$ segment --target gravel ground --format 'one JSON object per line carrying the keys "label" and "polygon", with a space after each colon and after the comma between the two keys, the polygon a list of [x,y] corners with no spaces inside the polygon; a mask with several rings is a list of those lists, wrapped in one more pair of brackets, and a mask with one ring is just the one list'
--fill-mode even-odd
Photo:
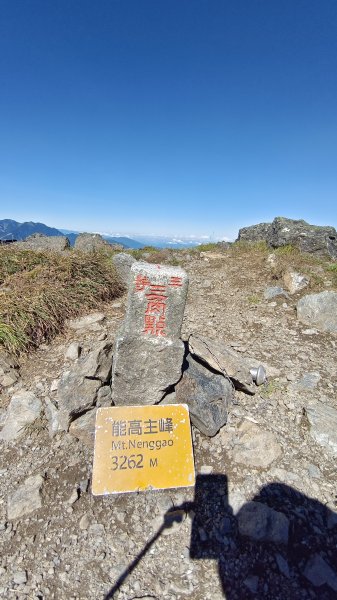
{"label": "gravel ground", "polygon": [[[93,498],[91,492],[92,450],[69,434],[59,433],[50,439],[45,414],[28,428],[19,440],[8,445],[1,442],[0,489],[0,596],[9,599],[106,599],[129,600],[139,598],[207,600],[253,598],[278,599],[331,599],[337,597],[337,538],[336,453],[313,438],[305,411],[308,402],[316,402],[337,409],[336,336],[313,331],[297,321],[295,306],[303,291],[289,298],[277,297],[270,301],[263,300],[264,289],[275,284],[267,260],[256,261],[225,253],[194,257],[183,263],[191,278],[183,329],[184,340],[193,332],[221,340],[245,356],[253,357],[267,365],[268,382],[253,396],[238,392],[227,423],[214,438],[208,438],[192,427],[197,482],[195,488]],[[64,355],[71,342],[79,341],[86,352],[99,336],[113,340],[124,314],[125,298],[103,308],[107,318],[100,331],[67,329],[63,335],[21,360],[21,379],[16,386],[31,390],[44,402],[46,397],[53,397],[52,384],[66,368]],[[18,519],[7,519],[7,499],[30,475],[42,475],[41,508]],[[262,512],[247,520],[246,506],[261,507]],[[0,395],[0,407],[7,408],[11,393]],[[279,539],[287,529],[288,543]],[[285,520],[278,524],[277,516],[281,513]],[[302,376],[315,373],[309,380]]]}

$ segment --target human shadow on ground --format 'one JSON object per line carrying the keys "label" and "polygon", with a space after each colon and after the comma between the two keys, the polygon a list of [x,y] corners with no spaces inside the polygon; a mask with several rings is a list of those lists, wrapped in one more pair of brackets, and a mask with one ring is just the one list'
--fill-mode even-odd
{"label": "human shadow on ground", "polygon": [[184,513],[189,513],[192,520],[190,559],[215,559],[218,563],[218,571],[224,597],[228,600],[250,600],[254,598],[269,600],[337,600],[337,514],[316,500],[310,498],[290,487],[280,483],[272,483],[263,487],[251,501],[244,504],[235,515],[228,501],[228,478],[223,474],[197,475],[194,501],[184,503],[168,511],[160,528],[121,576],[106,596],[105,600],[113,598],[129,575],[136,567],[164,530],[183,518]]}

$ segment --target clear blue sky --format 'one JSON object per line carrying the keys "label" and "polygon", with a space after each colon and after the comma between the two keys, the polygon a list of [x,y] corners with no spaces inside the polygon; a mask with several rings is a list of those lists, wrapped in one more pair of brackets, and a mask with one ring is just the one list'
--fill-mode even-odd
{"label": "clear blue sky", "polygon": [[268,221],[279,215],[337,226],[337,0],[0,0],[0,218],[41,221],[52,226],[85,230],[172,234],[199,234],[233,237],[241,226]]}

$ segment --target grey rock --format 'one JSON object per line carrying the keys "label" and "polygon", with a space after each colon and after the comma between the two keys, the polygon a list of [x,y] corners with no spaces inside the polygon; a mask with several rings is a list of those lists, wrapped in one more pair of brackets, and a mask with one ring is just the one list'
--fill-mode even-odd
{"label": "grey rock", "polygon": [[96,409],[94,409],[89,411],[82,415],[71,423],[69,429],[69,433],[81,441],[90,448],[94,448],[95,432]]}
{"label": "grey rock", "polygon": [[87,355],[79,360],[76,370],[77,373],[85,377],[99,379],[102,383],[106,383],[110,379],[112,367],[112,358],[113,346],[111,342],[103,341],[95,345]]}
{"label": "grey rock", "polygon": [[102,384],[100,380],[92,379],[88,379],[75,372],[66,371],[62,376],[59,383],[57,395],[57,399],[59,408],[59,422],[61,430],[66,431],[68,430],[70,422],[75,418],[92,407],[96,400],[98,390]]}
{"label": "grey rock", "polygon": [[39,474],[26,479],[24,483],[17,488],[12,495],[9,495],[7,507],[7,515],[9,520],[20,518],[38,509],[42,506],[40,492],[43,483],[43,479]]}
{"label": "grey rock", "polygon": [[244,420],[237,429],[237,436],[234,448],[232,452],[232,456],[234,461],[247,467],[261,468],[265,469],[282,455],[282,450],[273,433],[262,429],[257,425],[248,420]]}
{"label": "grey rock", "polygon": [[281,554],[277,553],[275,556],[276,561],[280,572],[287,578],[290,578],[290,573],[289,566],[287,561]]}
{"label": "grey rock", "polygon": [[264,297],[266,300],[270,300],[278,296],[283,296],[288,297],[288,295],[283,288],[276,286],[271,286],[273,287],[268,287],[264,292]]}
{"label": "grey rock", "polygon": [[316,372],[309,372],[304,374],[302,378],[299,381],[294,384],[294,387],[300,388],[305,390],[308,389],[308,390],[316,388],[321,378],[320,374]]}
{"label": "grey rock", "polygon": [[0,427],[3,427],[4,423],[5,425],[6,418],[6,414],[7,414],[5,409],[1,408],[0,409]]}
{"label": "grey rock", "polygon": [[101,326],[104,322],[106,317],[105,317],[104,313],[96,312],[74,320],[70,320],[68,324],[71,329],[80,330],[85,330],[94,331],[101,330]]}
{"label": "grey rock", "polygon": [[76,360],[79,358],[81,351],[81,346],[77,343],[79,342],[74,342],[70,344],[70,345],[67,349],[66,353],[65,354],[65,358],[71,360]]}
{"label": "grey rock", "polygon": [[103,407],[112,406],[111,387],[108,385],[104,385],[98,390],[97,397],[96,406],[99,407]]}
{"label": "grey rock", "polygon": [[259,502],[248,502],[242,507],[237,515],[239,532],[241,535],[260,542],[271,542],[284,544],[288,544],[289,526],[289,522],[286,516],[282,513],[270,508],[266,505]]}
{"label": "grey rock", "polygon": [[24,433],[26,427],[34,422],[39,417],[42,408],[41,401],[31,392],[25,390],[21,390],[12,397],[7,412],[6,420],[3,428],[0,434],[0,440],[3,440],[7,442],[15,440]]}
{"label": "grey rock", "polygon": [[16,360],[12,357],[4,352],[0,352],[0,389],[9,387],[15,384],[19,379],[20,375],[18,370],[19,366]]}
{"label": "grey rock", "polygon": [[129,285],[131,266],[137,261],[129,254],[123,252],[114,255],[112,260],[116,268],[118,274],[122,282],[125,286]]}
{"label": "grey rock", "polygon": [[250,363],[231,348],[220,341],[211,340],[203,336],[192,334],[189,338],[188,343],[189,349],[192,354],[215,370],[230,377],[233,383],[236,388],[249,393],[254,394],[256,390],[250,370]]}
{"label": "grey rock", "polygon": [[259,579],[259,577],[257,576],[252,575],[252,576],[247,577],[243,582],[245,586],[249,589],[251,593],[256,594],[258,589]]}
{"label": "grey rock", "polygon": [[15,572],[13,576],[13,580],[14,584],[19,585],[26,584],[28,580],[27,576],[27,572],[23,570],[24,571],[19,571]]}
{"label": "grey rock", "polygon": [[311,402],[305,407],[305,411],[310,427],[310,434],[320,446],[324,447],[335,456],[337,456],[337,410],[320,402]]}
{"label": "grey rock", "polygon": [[294,294],[308,286],[309,282],[309,278],[296,272],[291,270],[287,270],[283,277],[283,281],[285,286],[290,294]]}
{"label": "grey rock", "polygon": [[319,587],[323,585],[327,585],[337,593],[337,575],[330,566],[319,554],[315,554],[308,560],[303,571],[303,574],[306,578],[311,583],[316,587]]}
{"label": "grey rock", "polygon": [[61,235],[59,236],[47,236],[39,233],[35,233],[25,239],[24,241],[15,243],[15,246],[21,249],[27,250],[42,251],[50,251],[59,252],[68,251],[70,248],[70,243],[67,237]]}
{"label": "grey rock", "polygon": [[316,328],[320,331],[326,332],[337,333],[337,292],[329,291],[326,291],[316,294],[307,295],[300,299],[297,305],[297,316],[300,321],[305,324]]}
{"label": "grey rock", "polygon": [[315,479],[320,479],[322,476],[320,469],[315,465],[313,464],[309,464],[307,468],[308,473],[310,478]]}
{"label": "grey rock", "polygon": [[56,392],[58,388],[59,380],[60,379],[54,379],[51,383],[50,388],[50,392]]}
{"label": "grey rock", "polygon": [[312,253],[319,256],[330,255],[333,259],[337,258],[337,233],[334,227],[325,226],[319,226],[311,225],[302,220],[294,220],[281,217],[276,217],[272,223],[264,223],[240,229],[238,239],[250,242],[265,240],[271,247],[276,248],[288,245],[292,245],[298,248],[302,251]]}
{"label": "grey rock", "polygon": [[46,397],[44,401],[45,401],[45,413],[48,423],[48,428],[49,436],[52,437],[61,430],[59,420],[59,412],[57,408],[54,404],[50,399],[51,398]]}
{"label": "grey rock", "polygon": [[176,402],[188,404],[189,408],[191,422],[204,434],[211,437],[215,435],[223,425],[227,422],[228,408],[233,403],[234,391],[232,383],[222,375],[213,373],[189,356],[186,360],[188,367],[184,372],[181,380],[176,386]]}
{"label": "grey rock", "polygon": [[[99,234],[86,233],[82,233],[77,236],[75,241],[74,248],[79,251],[89,253],[111,248],[111,245]],[[123,249],[123,246],[116,244],[114,249]]]}
{"label": "grey rock", "polygon": [[81,518],[79,522],[79,527],[81,531],[87,530],[90,524],[91,520],[88,514],[86,512]]}
{"label": "grey rock", "polygon": [[178,339],[173,341],[162,338],[147,339],[139,336],[117,336],[114,354],[114,363],[112,383],[112,401],[117,405],[155,404],[161,400],[169,387],[176,384],[181,377],[183,359],[185,351],[184,343]]}
{"label": "grey rock", "polygon": [[0,387],[2,388],[6,388],[10,387],[16,383],[19,379],[19,374],[15,371],[12,368],[9,372],[2,375],[0,375]]}

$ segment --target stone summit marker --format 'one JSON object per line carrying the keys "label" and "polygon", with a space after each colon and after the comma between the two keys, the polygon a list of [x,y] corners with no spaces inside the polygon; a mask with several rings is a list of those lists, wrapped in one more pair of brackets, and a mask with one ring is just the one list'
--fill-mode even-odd
{"label": "stone summit marker", "polygon": [[115,405],[151,405],[160,402],[168,388],[176,384],[181,377],[182,365],[185,349],[180,336],[188,284],[187,274],[181,268],[137,262],[131,267],[126,315],[124,323],[116,339],[112,375],[112,398]]}
{"label": "stone summit marker", "polygon": [[126,315],[122,328],[116,337],[112,375],[112,398],[115,406],[97,409],[96,419],[92,493],[96,495],[191,486],[195,485],[195,478],[193,454],[188,405],[182,404],[153,406],[161,401],[168,389],[181,379],[185,348],[180,336],[188,284],[187,274],[180,268],[138,262],[131,266]]}

